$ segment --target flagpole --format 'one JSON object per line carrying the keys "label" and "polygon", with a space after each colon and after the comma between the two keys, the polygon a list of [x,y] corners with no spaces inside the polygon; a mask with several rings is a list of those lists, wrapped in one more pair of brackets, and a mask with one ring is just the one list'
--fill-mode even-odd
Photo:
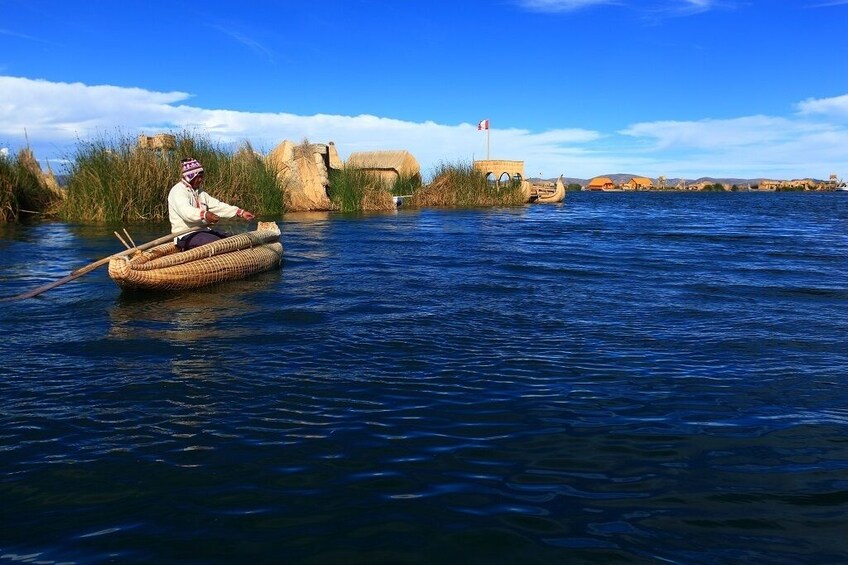
{"label": "flagpole", "polygon": [[478,122],[477,130],[486,129],[487,143],[487,147],[486,160],[489,160],[490,146],[490,125],[488,118]]}

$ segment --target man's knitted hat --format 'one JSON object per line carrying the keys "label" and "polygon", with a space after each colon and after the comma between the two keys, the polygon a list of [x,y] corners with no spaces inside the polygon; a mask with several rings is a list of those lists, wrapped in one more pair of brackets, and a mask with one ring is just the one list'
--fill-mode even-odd
{"label": "man's knitted hat", "polygon": [[192,158],[191,158],[181,160],[181,170],[182,168],[181,177],[187,182],[191,182],[198,174],[203,173],[204,169],[198,161]]}

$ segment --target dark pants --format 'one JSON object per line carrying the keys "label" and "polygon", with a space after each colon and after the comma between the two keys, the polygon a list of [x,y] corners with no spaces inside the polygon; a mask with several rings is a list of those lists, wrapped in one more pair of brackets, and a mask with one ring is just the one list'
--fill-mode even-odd
{"label": "dark pants", "polygon": [[227,232],[222,232],[210,229],[206,229],[189,234],[178,239],[176,245],[182,252],[202,245],[204,245],[233,235]]}

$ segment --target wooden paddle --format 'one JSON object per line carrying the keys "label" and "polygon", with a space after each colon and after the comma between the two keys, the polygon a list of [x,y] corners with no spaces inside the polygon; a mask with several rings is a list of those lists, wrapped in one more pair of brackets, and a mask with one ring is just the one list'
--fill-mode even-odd
{"label": "wooden paddle", "polygon": [[0,298],[0,301],[4,301],[25,299],[34,297],[46,291],[64,284],[94,270],[99,267],[108,263],[111,259],[124,256],[129,255],[137,251],[142,251],[167,242],[175,238],[188,233],[202,229],[204,227],[194,227],[164,236],[139,246],[133,247],[99,260],[73,271],[63,278],[51,283],[42,286],[27,292],[11,297]]}

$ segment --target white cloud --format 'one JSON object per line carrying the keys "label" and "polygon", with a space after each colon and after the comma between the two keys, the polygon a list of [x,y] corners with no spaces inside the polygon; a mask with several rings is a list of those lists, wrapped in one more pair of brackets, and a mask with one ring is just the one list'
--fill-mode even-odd
{"label": "white cloud", "polygon": [[611,5],[620,4],[620,2],[613,0],[517,0],[519,6],[528,10],[533,11],[548,13],[569,12],[592,6],[601,5]]}
{"label": "white cloud", "polygon": [[666,19],[682,17],[693,16],[707,12],[720,9],[734,9],[740,0],[656,0],[655,2],[642,4],[633,8],[640,12],[647,22],[657,23]]}
{"label": "white cloud", "polygon": [[[191,95],[184,92],[156,92],[137,88],[52,82],[0,75],[0,143],[11,148],[29,143],[38,158],[56,163],[71,155],[78,142],[115,137],[116,132],[133,137],[140,133],[195,131],[223,144],[249,141],[258,150],[267,152],[283,140],[323,142],[334,141],[342,159],[354,151],[407,149],[418,159],[426,176],[442,163],[468,162],[486,158],[486,133],[476,130],[476,123],[442,124],[431,121],[413,122],[370,115],[351,116],[324,114],[305,116],[282,112],[263,113],[201,108],[190,105]],[[494,119],[489,134],[491,157],[524,160],[526,176],[553,177],[559,175],[584,178],[619,172],[651,176],[716,176],[794,178],[812,176],[825,179],[832,171],[844,175],[848,157],[848,128],[843,119],[848,103],[848,96],[805,100],[797,105],[798,112],[785,117],[759,115],[720,120],[638,122],[614,133],[564,128],[536,132],[519,128],[501,128]]]}
{"label": "white cloud", "polygon": [[826,178],[835,168],[848,162],[848,129],[832,123],[808,120],[801,117],[788,118],[764,116],[750,116],[723,120],[669,121],[638,123],[618,132],[647,144],[643,149],[647,155],[655,155],[657,169],[667,171],[666,176],[719,176],[793,178],[807,177]]}
{"label": "white cloud", "polygon": [[255,39],[240,31],[219,25],[210,26],[230,37],[269,62],[273,64],[275,57],[273,51]]}
{"label": "white cloud", "polygon": [[618,133],[624,135],[642,138],[651,138],[655,140],[657,149],[682,148],[711,149],[773,143],[795,138],[806,133],[819,131],[822,126],[794,121],[784,118],[764,116],[752,116],[739,118],[720,120],[707,119],[698,121],[665,121],[634,124]]}
{"label": "white cloud", "polygon": [[0,157],[5,158],[7,158],[9,155],[9,150],[7,147],[4,147],[0,148]]}
{"label": "white cloud", "polygon": [[42,139],[57,143],[75,142],[79,136],[88,137],[100,129],[109,129],[118,126],[133,127],[139,124],[155,123],[178,111],[172,104],[189,98],[188,94],[179,92],[161,93],[148,91],[141,89],[110,86],[90,86],[80,83],[60,83],[5,76],[0,76],[0,135],[17,137],[25,132],[34,140]]}
{"label": "white cloud", "polygon": [[715,7],[715,2],[712,0],[683,0],[682,4],[672,7],[672,9],[677,11],[681,15],[690,15],[705,12]]}
{"label": "white cloud", "polygon": [[683,6],[691,9],[703,11],[712,8],[716,4],[715,0],[683,0]]}
{"label": "white cloud", "polygon": [[[334,141],[343,159],[353,151],[389,149],[407,149],[417,157],[425,174],[440,163],[451,163],[486,158],[486,135],[470,123],[448,125],[431,122],[417,123],[368,115],[348,116],[325,114],[303,116],[287,113],[257,113],[201,108],[186,104],[191,95],[183,92],[159,92],[112,86],[90,86],[79,83],[64,83],[0,76],[0,139],[7,137],[22,139],[25,133],[35,149],[48,147],[55,153],[38,157],[54,159],[69,152],[75,142],[113,135],[119,129],[126,134],[189,130],[210,136],[214,141],[238,143],[247,139],[256,149],[268,151],[283,140],[323,142]],[[599,138],[599,133],[578,129],[558,129],[537,133],[519,129],[495,129],[490,131],[491,156],[513,158],[538,153],[541,163],[533,168],[553,166],[552,160],[569,157],[569,146],[573,152],[582,144]]]}
{"label": "white cloud", "polygon": [[0,28],[0,35],[3,35],[21,39],[31,40],[32,41],[37,41],[37,38],[24,34],[10,30]]}
{"label": "white cloud", "polygon": [[835,0],[827,2],[812,5],[809,7],[814,8],[830,7],[844,5],[848,4],[848,0]]}
{"label": "white cloud", "polygon": [[0,36],[6,36],[11,37],[17,39],[22,39],[28,41],[34,42],[47,45],[58,46],[59,44],[49,40],[45,40],[40,38],[7,29],[0,28]]}
{"label": "white cloud", "polygon": [[816,99],[812,98],[808,98],[797,105],[799,112],[803,115],[814,115],[819,114],[834,117],[841,117],[848,118],[848,94],[835,97]]}
{"label": "white cloud", "polygon": [[558,13],[571,12],[594,6],[609,5],[627,6],[635,11],[643,13],[654,18],[663,17],[671,17],[693,15],[705,12],[718,7],[726,7],[728,0],[655,0],[651,2],[639,2],[631,0],[516,0],[518,5],[527,10],[546,13]]}

